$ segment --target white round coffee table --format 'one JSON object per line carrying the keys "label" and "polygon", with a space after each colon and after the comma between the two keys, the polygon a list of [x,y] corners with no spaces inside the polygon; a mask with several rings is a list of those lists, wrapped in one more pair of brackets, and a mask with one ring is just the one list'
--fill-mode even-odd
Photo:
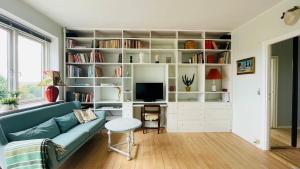
{"label": "white round coffee table", "polygon": [[[112,150],[117,152],[128,157],[127,158],[129,161],[131,158],[131,149],[133,144],[134,146],[134,131],[135,129],[140,127],[142,123],[141,122],[140,120],[133,118],[120,118],[109,121],[105,125],[105,127],[108,131],[108,151]],[[111,145],[111,133],[114,132],[120,132],[127,133],[127,141],[122,143],[114,144],[116,145]],[[128,144],[128,151],[126,152],[116,148],[116,146],[121,145],[123,144]]]}

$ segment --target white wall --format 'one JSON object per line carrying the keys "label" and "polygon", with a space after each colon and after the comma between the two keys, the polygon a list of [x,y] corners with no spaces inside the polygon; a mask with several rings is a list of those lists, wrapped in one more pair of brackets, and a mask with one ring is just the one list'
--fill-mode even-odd
{"label": "white wall", "polygon": [[52,42],[50,46],[51,53],[50,58],[50,63],[51,69],[55,70],[59,70],[60,67],[61,69],[63,64],[62,62],[63,60],[61,59],[63,55],[63,30],[61,26],[49,18],[23,2],[24,1],[18,0],[0,0],[0,13],[18,21],[25,25],[26,25],[52,38]]}
{"label": "white wall", "polygon": [[[300,21],[293,26],[286,26],[280,18],[283,12],[291,8],[296,5],[300,5],[300,0],[287,0],[282,2],[233,31],[232,36],[232,60],[234,64],[233,87],[233,132],[253,144],[257,138],[261,143],[255,144],[260,148],[267,149],[266,130],[266,104],[265,100],[266,94],[266,82],[265,54],[263,50],[263,43],[270,40],[293,32],[300,31]],[[244,58],[251,57],[256,56],[256,74],[236,76],[236,61]]]}

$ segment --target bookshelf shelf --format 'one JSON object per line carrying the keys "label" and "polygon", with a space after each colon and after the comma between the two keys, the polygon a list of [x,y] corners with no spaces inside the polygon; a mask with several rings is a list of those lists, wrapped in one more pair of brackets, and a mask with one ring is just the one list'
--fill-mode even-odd
{"label": "bookshelf shelf", "polygon": [[[125,103],[135,103],[135,84],[147,80],[149,73],[149,78],[153,81],[159,81],[164,83],[164,98],[165,102],[197,102],[201,103],[212,102],[222,102],[223,95],[227,95],[231,98],[232,83],[231,72],[231,41],[230,32],[215,31],[179,30],[140,30],[92,29],[88,30],[74,29],[64,29],[65,43],[64,75],[66,84],[65,89],[65,95],[66,101],[71,101],[69,95],[76,93],[90,96],[90,102],[81,102],[90,105],[96,110],[108,110],[118,112],[124,111],[123,107]],[[210,92],[212,80],[206,80],[206,76],[209,70],[214,68],[219,69],[224,78],[217,81],[217,92]],[[186,75],[191,78],[195,74],[194,82],[190,92],[185,91],[185,86],[182,81],[182,76]],[[195,49],[185,49],[187,41],[192,41],[196,43]],[[214,46],[207,46],[207,42],[213,42]],[[115,84],[110,86],[102,86],[99,84]],[[118,114],[111,117],[121,117],[123,114]],[[156,79],[158,74],[162,79]],[[160,63],[155,63],[157,58]],[[228,92],[222,92],[226,89]]]}

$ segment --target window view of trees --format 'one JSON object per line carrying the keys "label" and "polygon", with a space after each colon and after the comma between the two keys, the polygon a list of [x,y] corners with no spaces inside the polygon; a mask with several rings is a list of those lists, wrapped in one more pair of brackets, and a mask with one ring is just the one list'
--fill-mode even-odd
{"label": "window view of trees", "polygon": [[8,31],[5,30],[0,28],[0,100],[6,97],[8,93],[7,75],[8,68],[7,64],[9,63],[7,61],[8,57],[8,35],[9,35]]}
{"label": "window view of trees", "polygon": [[[0,100],[10,97],[11,93],[17,92],[20,94],[19,99],[20,103],[25,102],[38,101],[43,99],[43,87],[39,86],[38,85],[42,78],[43,67],[44,65],[43,59],[44,55],[44,47],[45,43],[21,34],[17,33],[16,37],[12,35],[13,30],[8,29],[0,27]],[[15,56],[10,56],[10,52],[14,46],[17,50],[16,53],[18,54],[15,59],[18,61],[16,65],[10,64],[13,60]],[[10,45],[10,38],[17,38],[16,43]],[[18,79],[17,83],[10,84],[9,79]],[[11,90],[14,89],[14,91]]]}
{"label": "window view of trees", "polygon": [[18,62],[19,79],[18,90],[20,93],[20,101],[26,101],[41,100],[43,94],[42,87],[38,86],[39,83],[42,79],[42,65],[43,47],[42,43],[27,37],[19,35],[18,38]]}

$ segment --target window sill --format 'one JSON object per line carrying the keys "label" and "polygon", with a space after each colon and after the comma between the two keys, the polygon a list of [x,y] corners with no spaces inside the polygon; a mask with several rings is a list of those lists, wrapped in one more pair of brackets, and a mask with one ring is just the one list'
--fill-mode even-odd
{"label": "window sill", "polygon": [[60,100],[59,101],[52,103],[46,101],[42,101],[27,103],[22,104],[18,105],[18,107],[16,109],[12,110],[0,110],[0,116],[4,116],[5,115],[17,113],[19,112],[28,110],[38,108],[47,106],[56,104],[64,102]]}

